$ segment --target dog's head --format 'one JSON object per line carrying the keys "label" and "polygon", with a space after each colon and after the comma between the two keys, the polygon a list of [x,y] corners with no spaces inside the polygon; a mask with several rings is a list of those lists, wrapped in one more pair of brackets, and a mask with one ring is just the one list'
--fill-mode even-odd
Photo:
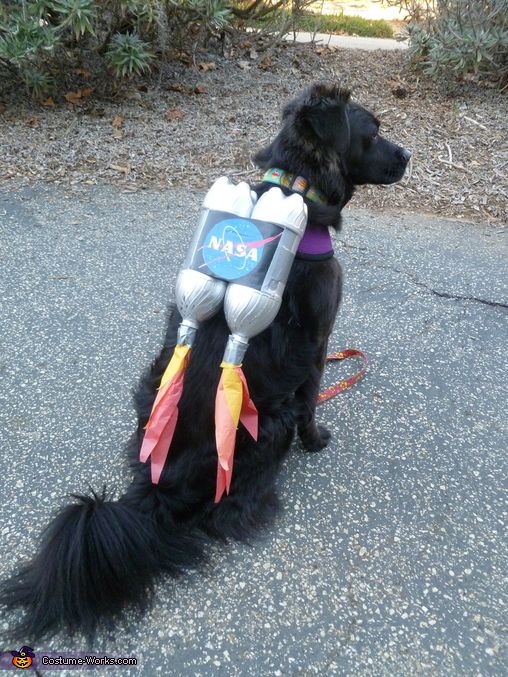
{"label": "dog's head", "polygon": [[254,160],[261,168],[277,167],[302,175],[324,192],[331,203],[342,206],[350,199],[355,185],[366,184],[389,184],[399,181],[404,174],[410,155],[404,148],[382,137],[379,133],[380,124],[376,117],[361,106],[350,101],[350,92],[339,87],[323,84],[314,84],[283,108],[282,129],[272,143],[255,155]]}
{"label": "dog's head", "polygon": [[347,114],[350,131],[350,138],[348,150],[345,160],[345,165],[348,176],[354,185],[369,184],[393,184],[402,178],[411,155],[409,151],[383,137],[379,132],[380,122],[374,115],[358,104],[350,103],[347,107]]}

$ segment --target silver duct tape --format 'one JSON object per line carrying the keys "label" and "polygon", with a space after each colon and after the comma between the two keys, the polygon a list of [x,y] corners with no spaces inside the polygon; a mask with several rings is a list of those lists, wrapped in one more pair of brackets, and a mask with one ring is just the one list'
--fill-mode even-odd
{"label": "silver duct tape", "polygon": [[236,365],[240,365],[242,362],[248,346],[248,341],[237,335],[230,335],[226,347],[223,357],[223,361]]}
{"label": "silver duct tape", "polygon": [[201,272],[188,269],[180,270],[177,280],[175,289],[177,306],[184,320],[191,320],[198,323],[203,321],[211,317],[217,313],[222,304],[226,289],[226,282],[213,278]]}
{"label": "silver duct tape", "polygon": [[178,329],[177,338],[177,344],[182,345],[193,346],[198,327],[198,323],[193,322],[188,320],[183,320]]}

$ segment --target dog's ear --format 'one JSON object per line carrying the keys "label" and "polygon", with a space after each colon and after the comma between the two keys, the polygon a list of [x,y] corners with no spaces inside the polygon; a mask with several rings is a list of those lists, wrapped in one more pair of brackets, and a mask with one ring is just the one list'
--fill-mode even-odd
{"label": "dog's ear", "polygon": [[317,84],[308,90],[301,105],[295,112],[295,116],[304,127],[323,146],[334,148],[340,153],[346,152],[349,146],[350,138],[349,124],[347,114],[347,107],[350,97],[350,92],[339,87]]}

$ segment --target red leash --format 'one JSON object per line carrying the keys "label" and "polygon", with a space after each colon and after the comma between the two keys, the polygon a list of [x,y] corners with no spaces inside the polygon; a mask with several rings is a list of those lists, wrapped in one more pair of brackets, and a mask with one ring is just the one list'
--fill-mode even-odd
{"label": "red leash", "polygon": [[354,349],[347,349],[328,355],[325,361],[341,361],[348,358],[355,357],[361,358],[363,365],[361,369],[352,376],[347,379],[342,380],[329,387],[319,394],[317,400],[317,404],[320,404],[334,397],[341,392],[342,392],[356,384],[365,374],[367,370],[368,360],[367,356],[362,351]]}

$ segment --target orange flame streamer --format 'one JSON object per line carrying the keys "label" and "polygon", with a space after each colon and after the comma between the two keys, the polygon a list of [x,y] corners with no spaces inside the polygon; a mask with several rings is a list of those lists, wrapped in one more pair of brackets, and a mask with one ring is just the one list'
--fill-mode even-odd
{"label": "orange flame streamer", "polygon": [[215,413],[216,442],[218,457],[215,503],[219,502],[224,493],[229,494],[233,468],[233,463],[237,429],[240,420],[252,437],[257,441],[258,433],[258,412],[251,399],[244,375],[240,365],[236,365],[226,362],[221,362],[222,373],[216,396]]}
{"label": "orange flame streamer", "polygon": [[156,398],[153,405],[149,420],[145,428],[145,433],[140,452],[140,460],[145,463],[151,455],[151,479],[154,484],[158,483],[165,464],[173,437],[178,417],[178,404],[183,390],[184,374],[189,358],[190,346],[182,345],[177,345],[170,361],[162,377]]}

